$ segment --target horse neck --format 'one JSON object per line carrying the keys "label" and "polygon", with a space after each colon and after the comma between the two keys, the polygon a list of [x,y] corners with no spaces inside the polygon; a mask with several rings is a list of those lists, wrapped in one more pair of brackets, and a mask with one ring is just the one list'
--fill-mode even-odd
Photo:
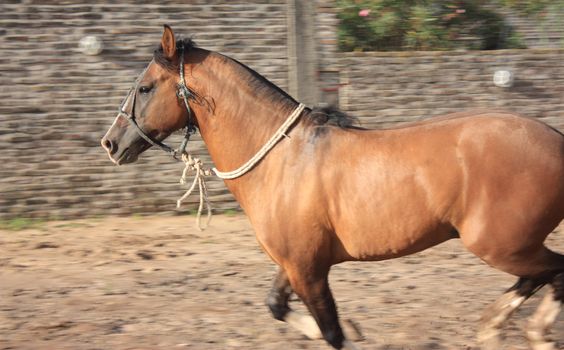
{"label": "horse neck", "polygon": [[197,106],[196,111],[200,133],[217,168],[221,171],[231,171],[239,167],[256,154],[297,106],[297,102],[265,83],[256,78],[251,71],[233,60],[215,53],[207,55],[200,65],[195,65],[193,72],[196,84],[201,81],[202,85],[197,87],[197,91],[208,102]]}

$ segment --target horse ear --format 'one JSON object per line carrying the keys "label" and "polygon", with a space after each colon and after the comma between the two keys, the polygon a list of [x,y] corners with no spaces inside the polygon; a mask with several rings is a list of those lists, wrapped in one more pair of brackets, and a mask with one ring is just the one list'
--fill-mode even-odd
{"label": "horse ear", "polygon": [[169,26],[165,24],[164,26],[164,30],[163,35],[161,40],[161,44],[165,57],[169,59],[173,59],[175,57],[176,51],[176,42],[173,31],[170,26]]}

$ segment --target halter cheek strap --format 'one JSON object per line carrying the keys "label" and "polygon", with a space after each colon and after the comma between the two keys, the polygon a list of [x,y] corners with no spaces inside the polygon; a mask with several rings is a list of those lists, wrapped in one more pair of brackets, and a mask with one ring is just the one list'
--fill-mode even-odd
{"label": "halter cheek strap", "polygon": [[[118,116],[124,116],[135,129],[138,134],[146,141],[153,146],[157,147],[171,155],[175,159],[180,161],[179,156],[186,153],[185,150],[191,134],[195,132],[196,129],[193,120],[191,108],[188,103],[188,99],[193,96],[192,94],[186,85],[184,74],[184,46],[180,46],[180,62],[179,66],[180,76],[180,80],[178,84],[177,96],[182,99],[188,113],[188,119],[186,127],[186,132],[183,140],[179,148],[175,149],[162,142],[151,137],[139,126],[135,118],[135,110],[136,92],[139,81],[136,82],[133,88],[131,88],[126,98],[121,104]],[[124,110],[129,100],[132,100],[131,105],[131,114]],[[146,70],[140,75],[143,76]]]}
{"label": "halter cheek strap", "polygon": [[[135,106],[136,92],[139,81],[137,81],[122,103],[119,110],[118,116],[124,116],[142,138],[153,146],[157,147],[170,154],[178,161],[179,154],[185,164],[185,168],[181,180],[182,184],[186,183],[187,173],[191,170],[196,172],[192,185],[186,192],[177,202],[177,208],[191,193],[197,184],[200,191],[200,204],[198,209],[197,220],[198,228],[202,230],[200,219],[204,204],[208,207],[208,225],[211,218],[211,207],[208,196],[206,183],[204,177],[211,175],[211,171],[203,168],[202,163],[199,159],[191,157],[185,150],[191,134],[196,131],[196,129],[188,99],[194,96],[186,85],[184,71],[184,46],[180,45],[180,56],[179,71],[180,79],[177,85],[177,96],[182,99],[188,114],[185,136],[179,148],[175,149],[160,141],[152,138],[137,124],[135,117]],[[213,171],[217,176],[223,179],[235,179],[245,174],[264,158],[269,151],[276,145],[300,116],[305,108],[304,104],[299,104],[288,118],[262,148],[255,155],[239,168],[228,172],[222,172],[214,168]],[[126,112],[124,107],[129,104],[131,99],[131,113]],[[143,72],[140,76],[144,76]]]}
{"label": "halter cheek strap", "polygon": [[142,138],[149,143],[154,146],[160,148],[164,151],[171,154],[174,157],[176,157],[178,151],[167,145],[163,143],[158,140],[152,138],[143,131],[136,121],[134,115],[135,100],[136,96],[133,88],[128,96],[128,100],[132,93],[133,93],[133,97],[131,111],[133,112],[130,114],[125,111],[126,110],[121,109],[118,115],[124,116]]}

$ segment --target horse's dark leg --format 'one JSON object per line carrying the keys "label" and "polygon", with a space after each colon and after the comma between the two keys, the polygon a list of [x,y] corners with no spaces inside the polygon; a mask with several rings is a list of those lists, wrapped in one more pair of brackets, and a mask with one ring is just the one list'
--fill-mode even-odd
{"label": "horse's dark leg", "polygon": [[317,276],[315,273],[302,273],[294,271],[288,276],[293,289],[307,307],[320,329],[324,339],[332,346],[336,349],[349,349],[351,350],[358,349],[351,341],[346,340],[339,322],[336,305],[329,287],[328,280],[328,272]]}
{"label": "horse's dark leg", "polygon": [[[318,339],[323,339],[323,336],[319,328],[315,319],[311,316],[298,313],[291,309],[288,304],[289,298],[293,292],[288,278],[284,270],[280,268],[276,275],[271,289],[266,300],[266,303],[275,319],[286,322],[301,332],[309,338],[313,340]],[[357,324],[351,320],[345,320],[343,326],[347,338],[353,340],[361,340],[363,337]]]}
{"label": "horse's dark leg", "polygon": [[480,328],[478,335],[478,339],[481,344],[483,349],[492,350],[497,350],[501,349],[500,331],[502,327],[512,314],[532,295],[546,283],[539,280],[520,278],[517,283],[499,298],[496,302],[486,309],[482,317]]}
{"label": "horse's dark leg", "polygon": [[284,321],[284,317],[291,311],[288,305],[288,301],[290,296],[292,292],[291,287],[285,271],[280,267],[274,279],[272,287],[266,299],[266,303],[270,310],[274,318],[281,321]]}
{"label": "horse's dark leg", "polygon": [[564,302],[564,272],[561,272],[554,277],[549,285],[551,287],[544,297],[534,315],[530,318],[528,326],[527,334],[532,350],[556,350],[555,344],[546,338],[546,335],[555,321]]}
{"label": "horse's dark leg", "polygon": [[266,303],[275,319],[286,322],[298,330],[311,339],[321,339],[323,337],[315,320],[310,315],[302,315],[294,311],[289,307],[288,302],[292,289],[286,273],[283,268],[279,268],[274,280],[273,285],[267,297]]}

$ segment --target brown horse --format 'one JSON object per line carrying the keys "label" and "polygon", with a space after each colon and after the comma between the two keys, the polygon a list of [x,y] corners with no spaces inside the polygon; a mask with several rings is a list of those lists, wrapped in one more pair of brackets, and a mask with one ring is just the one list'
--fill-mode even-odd
{"label": "brown horse", "polygon": [[[133,163],[140,153],[153,145],[172,150],[160,142],[175,131],[184,127],[198,129],[217,168],[223,171],[235,170],[254,156],[273,135],[282,135],[248,169],[225,182],[248,216],[263,249],[280,268],[266,302],[276,319],[287,321],[312,338],[321,336],[336,349],[354,349],[355,345],[343,335],[328,282],[328,274],[332,265],[346,261],[371,261],[395,258],[420,251],[450,239],[459,238],[469,250],[493,267],[519,277],[519,281],[486,311],[479,337],[488,348],[499,349],[498,333],[505,321],[529,297],[547,283],[551,289],[530,321],[527,334],[533,349],[551,349],[556,347],[544,337],[556,317],[564,300],[564,256],[548,249],[543,243],[548,235],[564,219],[564,135],[540,122],[508,113],[490,111],[458,113],[386,130],[367,130],[351,126],[346,115],[333,110],[299,109],[295,100],[251,69],[228,57],[196,47],[188,40],[176,41],[172,30],[166,25],[160,48],[127,97],[116,120],[101,142],[115,164]],[[293,291],[298,295],[313,316],[300,316],[288,307],[288,298]],[[291,114],[298,116],[285,130],[277,130]]]}

